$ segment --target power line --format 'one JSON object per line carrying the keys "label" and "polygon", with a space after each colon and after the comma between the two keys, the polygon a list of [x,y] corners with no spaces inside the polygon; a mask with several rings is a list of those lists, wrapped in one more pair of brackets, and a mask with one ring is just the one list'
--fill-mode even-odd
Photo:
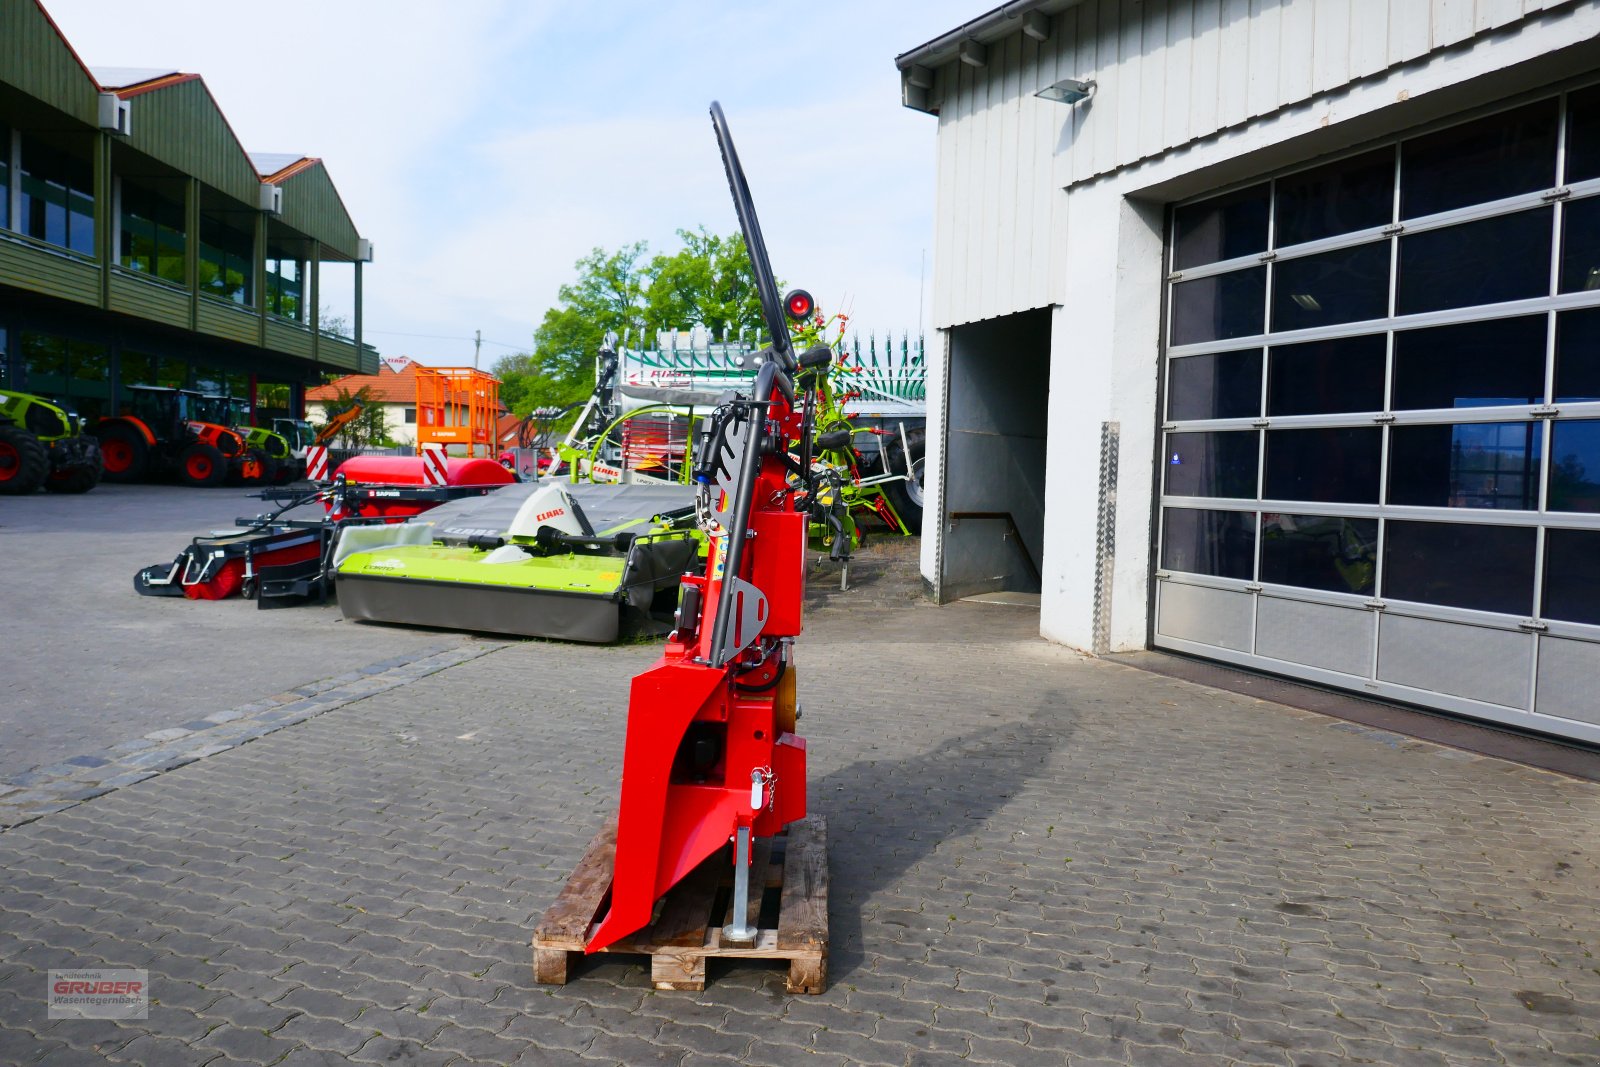
{"label": "power line", "polygon": [[[477,338],[466,336],[424,334],[416,333],[409,333],[394,331],[364,330],[364,333],[391,336],[470,342],[476,342]],[[528,351],[527,347],[483,338],[482,343],[519,351]]]}

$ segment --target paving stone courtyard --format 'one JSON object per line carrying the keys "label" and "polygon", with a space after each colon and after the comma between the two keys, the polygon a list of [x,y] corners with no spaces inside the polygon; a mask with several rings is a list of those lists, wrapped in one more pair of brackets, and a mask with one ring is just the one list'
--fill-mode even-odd
{"label": "paving stone courtyard", "polygon": [[[533,927],[614,802],[629,679],[657,654],[648,643],[596,649],[536,641],[486,643],[469,658],[401,679],[0,832],[0,1064],[808,1064],[1593,1064],[1600,1061],[1600,786],[1081,656],[1038,639],[1035,612],[996,604],[922,602],[906,560],[862,564],[852,594],[817,589],[798,655],[813,809],[828,816],[832,872],[830,986],[820,997],[787,996],[782,966],[714,964],[704,993],[654,992],[644,966],[615,956],[583,963],[566,987],[534,985],[528,944]],[[46,971],[84,966],[146,968],[152,997],[148,1018],[112,1022],[47,1018]]]}

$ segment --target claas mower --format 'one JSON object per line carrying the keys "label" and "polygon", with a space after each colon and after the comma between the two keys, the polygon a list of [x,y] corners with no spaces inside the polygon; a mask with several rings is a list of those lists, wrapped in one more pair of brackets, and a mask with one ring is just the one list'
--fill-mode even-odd
{"label": "claas mower", "polygon": [[[763,352],[754,383],[720,401],[697,443],[693,471],[699,525],[710,542],[705,573],[685,576],[675,625],[657,664],[632,681],[623,759],[614,866],[606,910],[589,929],[586,951],[600,951],[649,924],[659,897],[729,842],[734,844],[732,923],[722,937],[733,944],[755,937],[747,922],[752,839],[776,834],[806,814],[806,745],[798,733],[795,639],[800,635],[807,528],[819,504],[812,457],[817,391],[833,353],[824,345],[796,354],[746,181],[720,105],[712,103],[711,115],[773,346]],[[809,297],[796,292],[795,306],[809,306]]]}
{"label": "claas mower", "polygon": [[250,484],[263,482],[267,473],[261,458],[252,452],[238,432],[206,418],[205,397],[195,392],[155,386],[132,386],[127,389],[128,399],[122,414],[100,420],[93,431],[100,441],[106,480],[117,482],[137,482],[151,476],[174,474],[185,484],[193,486],[216,486],[228,481]]}

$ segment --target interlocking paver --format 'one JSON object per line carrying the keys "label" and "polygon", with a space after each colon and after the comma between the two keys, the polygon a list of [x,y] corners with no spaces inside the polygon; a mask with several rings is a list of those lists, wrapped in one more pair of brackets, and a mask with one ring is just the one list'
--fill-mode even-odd
{"label": "interlocking paver", "polygon": [[[649,645],[581,649],[542,641],[507,646],[436,674],[394,663],[407,682],[0,834],[0,1061],[92,1053],[97,1036],[116,1063],[287,1062],[794,1064],[1257,1063],[1594,1063],[1600,1056],[1600,967],[1592,902],[1600,890],[1600,786],[1339,727],[1320,717],[1082,657],[1037,640],[1028,613],[988,605],[922,605],[905,566],[862,557],[849,598],[819,592],[798,650],[814,809],[829,814],[833,881],[830,989],[820,997],[788,997],[780,967],[716,966],[704,994],[654,992],[640,964],[613,957],[579,963],[565,988],[532,985],[527,936],[613,801],[629,679],[656,655]],[[45,969],[98,963],[149,967],[154,1006],[148,1021],[83,1025],[69,1044],[44,1012]],[[333,679],[251,710],[266,715],[358,683]]]}

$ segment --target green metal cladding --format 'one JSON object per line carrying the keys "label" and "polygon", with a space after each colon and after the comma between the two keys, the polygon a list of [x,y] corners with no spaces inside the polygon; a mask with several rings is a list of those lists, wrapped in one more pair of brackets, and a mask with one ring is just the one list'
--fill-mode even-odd
{"label": "green metal cladding", "polygon": [[154,158],[255,209],[258,205],[260,179],[202,80],[197,78],[169,85],[131,97],[131,134],[121,141],[130,148]]}
{"label": "green metal cladding", "polygon": [[283,212],[279,220],[286,226],[312,237],[350,260],[357,258],[359,235],[322,163],[318,162],[283,180]]}
{"label": "green metal cladding", "polygon": [[0,81],[93,127],[98,122],[98,87],[40,7],[29,0],[0,0]]}

